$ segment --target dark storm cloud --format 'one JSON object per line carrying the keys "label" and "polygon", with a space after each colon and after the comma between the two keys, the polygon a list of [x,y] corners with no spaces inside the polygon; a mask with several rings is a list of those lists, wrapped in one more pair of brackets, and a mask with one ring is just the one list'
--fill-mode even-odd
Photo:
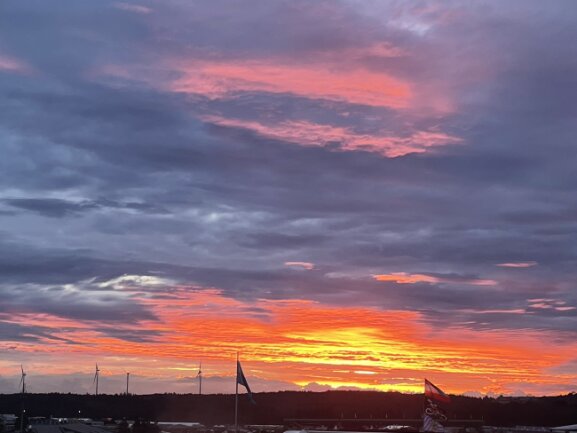
{"label": "dark storm cloud", "polygon": [[[577,82],[576,47],[565,41],[577,39],[577,27],[570,25],[574,4],[562,3],[555,8],[529,2],[523,14],[499,4],[481,6],[453,5],[456,18],[428,15],[393,4],[368,17],[359,4],[276,2],[251,8],[233,3],[213,4],[150,3],[151,13],[138,14],[117,7],[111,2],[32,2],[0,5],[0,55],[17,57],[34,72],[26,74],[0,70],[0,166],[2,237],[0,256],[2,310],[48,313],[79,320],[132,323],[156,317],[135,298],[117,296],[113,288],[80,282],[104,282],[126,275],[161,275],[179,283],[221,288],[227,296],[243,299],[311,298],[340,305],[359,305],[419,311],[438,326],[575,331],[577,325],[574,311],[531,308],[527,300],[545,293],[574,307],[577,254],[575,249],[577,157],[574,147]],[[457,110],[433,116],[347,102],[254,90],[214,98],[170,92],[160,84],[183,74],[170,68],[174,57],[244,60],[280,58],[305,64],[319,55],[370,46],[383,41],[407,54],[394,57],[364,55],[354,61],[374,71],[395,74],[449,95]],[[305,147],[281,138],[271,139],[251,128],[224,126],[204,119],[208,115],[258,122],[306,121],[351,129],[357,134],[389,133],[395,135],[436,127],[462,139],[462,143],[394,158],[364,151],[344,152],[337,147]],[[152,80],[131,72],[127,78],[103,79],[99,72],[103,67],[158,64],[170,71],[151,71]],[[403,284],[373,281],[372,275],[396,272],[439,276],[451,282]],[[131,341],[146,341],[155,334],[107,330]],[[174,296],[166,286],[142,289],[150,299]],[[499,263],[537,261],[532,269],[502,269]],[[313,262],[312,272],[285,268],[284,262]],[[496,286],[477,286],[466,283],[472,278],[496,280]],[[74,294],[65,294],[61,286],[76,283]],[[495,310],[526,310],[525,314],[490,312]],[[18,330],[6,328],[5,335],[20,335]]]}

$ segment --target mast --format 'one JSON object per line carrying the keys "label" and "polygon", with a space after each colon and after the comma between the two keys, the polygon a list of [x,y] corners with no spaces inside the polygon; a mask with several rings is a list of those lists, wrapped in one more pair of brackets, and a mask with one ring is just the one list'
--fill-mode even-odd
{"label": "mast", "polygon": [[200,361],[198,374],[199,382],[199,395],[202,395],[202,364]]}
{"label": "mast", "polygon": [[239,373],[238,368],[239,370],[239,354],[237,351],[237,359],[236,368],[237,368],[235,384],[236,385],[235,396],[235,432],[238,433],[238,388],[239,382],[238,377]]}

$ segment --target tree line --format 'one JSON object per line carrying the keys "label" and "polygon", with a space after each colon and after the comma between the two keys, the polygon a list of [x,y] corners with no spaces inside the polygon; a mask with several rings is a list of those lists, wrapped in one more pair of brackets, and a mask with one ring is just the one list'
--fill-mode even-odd
{"label": "tree line", "polygon": [[[125,419],[143,419],[155,421],[184,421],[199,422],[208,426],[234,423],[234,395],[155,394],[149,395],[85,395],[52,393],[54,394],[0,394],[0,413],[20,414],[24,407],[28,416],[63,417],[72,418],[77,417]],[[286,419],[297,418],[368,418],[420,418],[423,410],[423,395],[392,392],[348,391],[304,392],[287,391],[255,394],[256,405],[251,404],[244,395],[239,396],[239,422],[243,424],[284,424]],[[572,393],[567,395],[551,397],[518,397],[480,398],[461,396],[453,396],[447,412],[448,419],[483,419],[486,425],[504,426],[523,425],[556,426],[577,423],[577,394]]]}

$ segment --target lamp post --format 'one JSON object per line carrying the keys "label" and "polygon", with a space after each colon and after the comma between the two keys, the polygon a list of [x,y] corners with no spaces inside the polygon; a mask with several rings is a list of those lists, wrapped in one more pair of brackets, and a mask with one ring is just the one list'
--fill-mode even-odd
{"label": "lamp post", "polygon": [[25,409],[22,409],[21,416],[21,422],[20,429],[21,433],[23,433],[24,429],[24,418],[26,411]]}

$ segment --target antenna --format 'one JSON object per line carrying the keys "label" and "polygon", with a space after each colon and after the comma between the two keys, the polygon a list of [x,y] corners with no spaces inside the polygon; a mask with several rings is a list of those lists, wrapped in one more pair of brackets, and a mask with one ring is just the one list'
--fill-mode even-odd
{"label": "antenna", "polygon": [[99,373],[100,371],[98,367],[98,365],[96,362],[95,377],[94,375],[93,386],[95,383],[95,395],[98,395],[99,379]]}
{"label": "antenna", "polygon": [[197,376],[199,380],[199,395],[202,395],[202,363],[200,362]]}
{"label": "antenna", "polygon": [[25,394],[26,392],[26,384],[25,377],[26,379],[26,374],[23,368],[23,365],[21,365],[21,378],[20,385],[22,390],[22,394]]}

